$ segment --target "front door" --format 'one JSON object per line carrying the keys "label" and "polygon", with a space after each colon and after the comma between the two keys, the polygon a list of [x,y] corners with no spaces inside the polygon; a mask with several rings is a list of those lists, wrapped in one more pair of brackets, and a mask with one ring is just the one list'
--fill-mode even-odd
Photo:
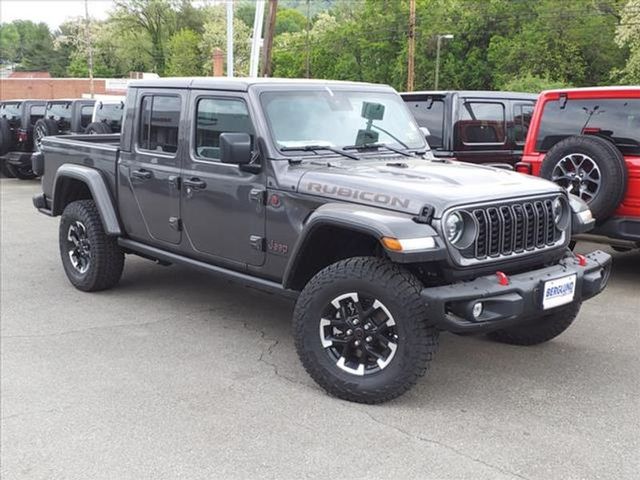
{"label": "front door", "polygon": [[[119,197],[124,207],[120,209],[125,227],[131,237],[153,243],[163,243],[177,244],[181,242],[180,220],[180,193],[179,189],[180,159],[178,136],[180,116],[184,94],[169,92],[142,92],[138,97],[139,121],[134,131],[134,147],[131,152],[122,152],[119,165],[121,183]],[[121,185],[125,180],[127,185]]]}
{"label": "front door", "polygon": [[187,248],[195,250],[196,254],[206,260],[221,260],[238,265],[263,265],[265,258],[264,245],[265,223],[265,209],[263,203],[265,188],[265,178],[263,174],[249,172],[234,164],[221,163],[219,138],[221,133],[241,132],[250,134],[253,142],[254,131],[246,100],[239,95],[214,94],[204,91],[191,91],[190,108],[193,130],[191,135],[189,153],[184,156],[182,176],[182,215]]}

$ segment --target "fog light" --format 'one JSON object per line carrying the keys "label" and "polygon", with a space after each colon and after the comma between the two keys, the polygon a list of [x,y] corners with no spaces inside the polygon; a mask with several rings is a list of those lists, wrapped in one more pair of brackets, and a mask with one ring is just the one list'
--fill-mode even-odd
{"label": "fog light", "polygon": [[472,313],[475,319],[478,319],[483,312],[483,303],[481,302],[475,303],[472,309]]}

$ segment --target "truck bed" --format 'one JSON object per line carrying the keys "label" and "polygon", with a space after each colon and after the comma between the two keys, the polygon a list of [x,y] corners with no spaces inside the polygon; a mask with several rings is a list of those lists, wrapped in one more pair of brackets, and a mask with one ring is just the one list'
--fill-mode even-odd
{"label": "truck bed", "polygon": [[111,191],[115,189],[117,161],[120,147],[120,134],[96,135],[69,135],[46,137],[43,141],[44,171],[42,178],[43,191],[47,197],[51,198],[53,190],[56,172],[62,164],[76,164],[90,166],[102,172]]}

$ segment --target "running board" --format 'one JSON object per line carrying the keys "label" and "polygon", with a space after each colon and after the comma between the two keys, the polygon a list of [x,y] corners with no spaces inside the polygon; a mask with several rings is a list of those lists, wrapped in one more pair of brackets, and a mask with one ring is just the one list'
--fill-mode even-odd
{"label": "running board", "polygon": [[180,264],[196,268],[210,274],[226,278],[237,283],[264,291],[281,295],[291,298],[296,298],[299,294],[299,292],[285,288],[279,283],[253,276],[244,273],[213,265],[204,262],[163,250],[138,242],[129,239],[119,238],[118,243],[120,246],[134,254],[138,254],[145,258],[157,260],[161,262]]}

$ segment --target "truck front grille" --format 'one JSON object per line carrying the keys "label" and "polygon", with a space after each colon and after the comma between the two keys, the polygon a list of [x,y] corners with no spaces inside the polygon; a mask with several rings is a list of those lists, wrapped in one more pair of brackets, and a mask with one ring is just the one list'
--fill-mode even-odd
{"label": "truck front grille", "polygon": [[459,251],[464,259],[487,260],[550,248],[558,245],[564,238],[563,232],[557,229],[554,222],[552,202],[554,198],[545,198],[537,200],[515,202],[502,205],[493,205],[462,209],[475,219],[478,231],[474,242],[467,248]]}

